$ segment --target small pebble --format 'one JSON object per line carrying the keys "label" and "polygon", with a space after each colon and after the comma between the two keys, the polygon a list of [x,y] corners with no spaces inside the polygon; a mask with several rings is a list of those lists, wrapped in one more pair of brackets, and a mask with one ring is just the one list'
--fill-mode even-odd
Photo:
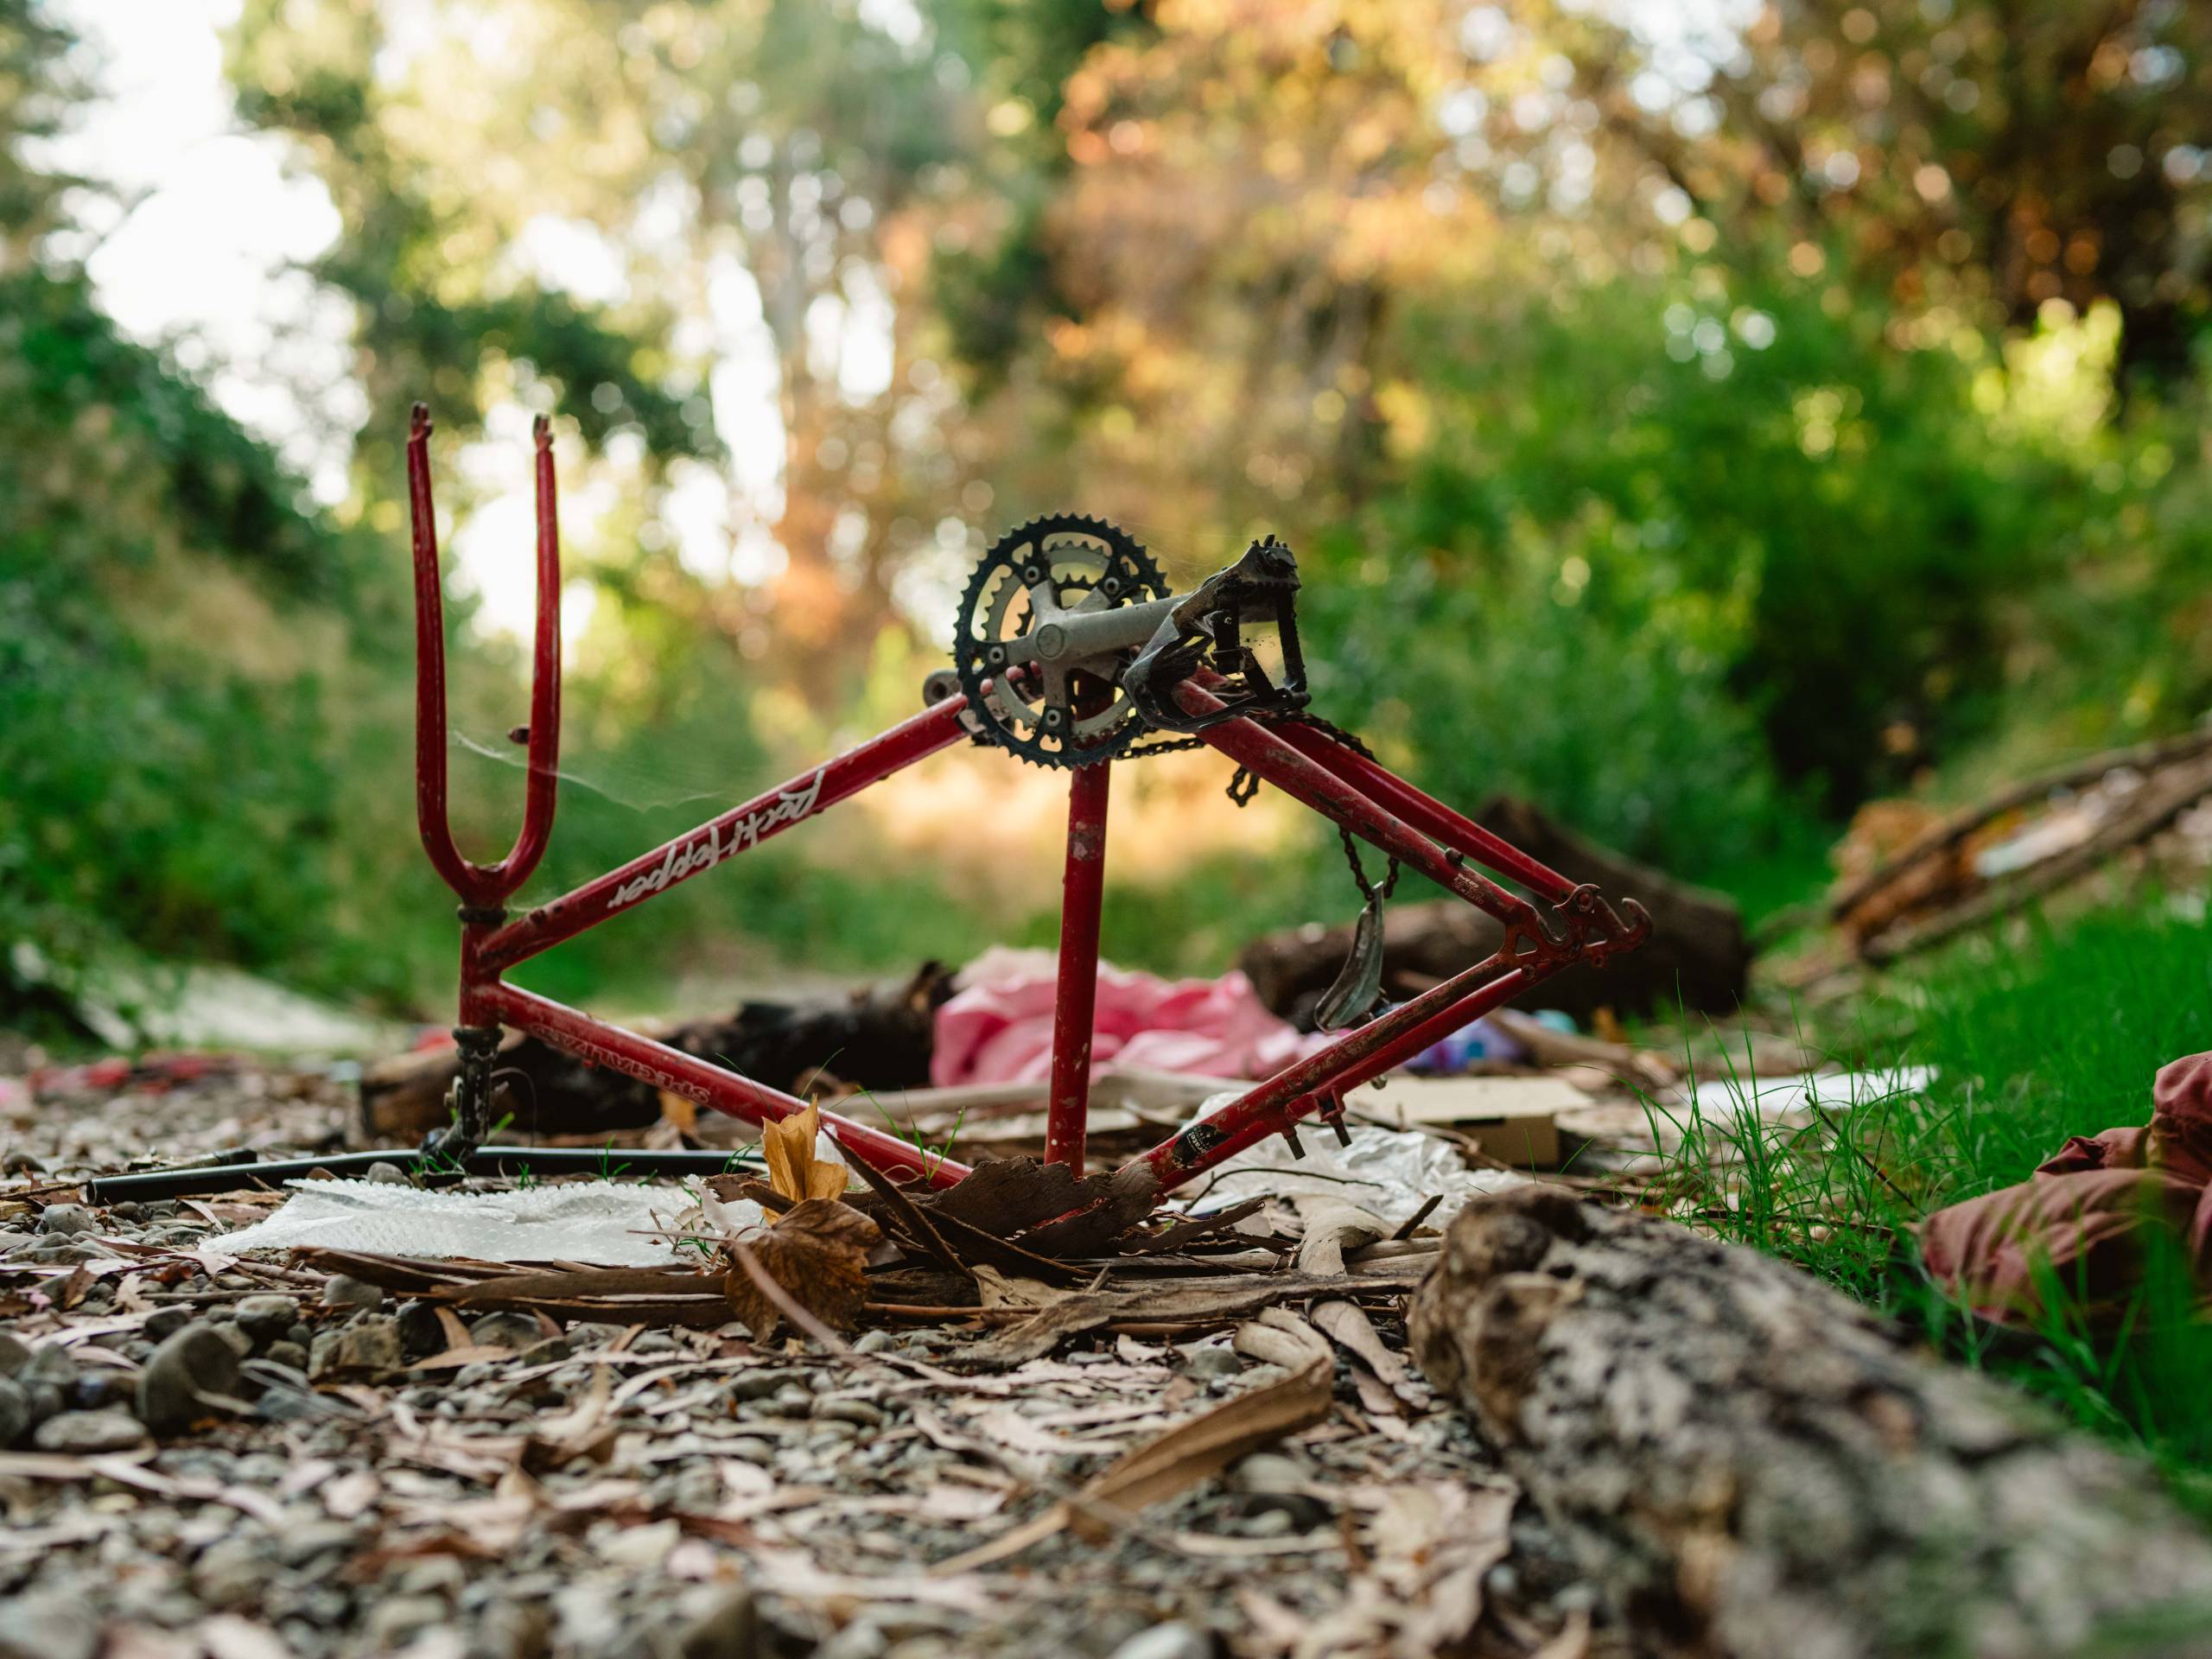
{"label": "small pebble", "polygon": [[0,1378],[0,1449],[13,1446],[30,1429],[33,1415],[32,1404],[26,1390],[14,1380]]}
{"label": "small pebble", "polygon": [[79,1205],[60,1204],[48,1206],[41,1214],[36,1224],[36,1230],[41,1234],[67,1236],[91,1234],[99,1231],[99,1223],[87,1209]]}
{"label": "small pebble", "polygon": [[725,1389],[727,1395],[734,1401],[750,1401],[766,1399],[773,1395],[792,1378],[789,1372],[764,1368],[741,1372],[731,1380]]}
{"label": "small pebble", "polygon": [[399,1370],[404,1362],[397,1320],[383,1315],[363,1315],[342,1328],[317,1335],[310,1350],[309,1375],[317,1380],[341,1374],[377,1375]]}
{"label": "small pebble", "polygon": [[265,1357],[268,1360],[304,1375],[309,1362],[309,1349],[305,1345],[291,1339],[272,1343],[266,1351]]}
{"label": "small pebble", "polygon": [[543,1332],[537,1319],[523,1313],[502,1311],[488,1313],[476,1319],[468,1328],[472,1342],[478,1346],[505,1348],[518,1353],[543,1341]]}
{"label": "small pebble", "polygon": [[35,1351],[28,1361],[16,1370],[16,1380],[28,1388],[47,1383],[66,1391],[76,1382],[82,1367],[70,1350],[57,1344],[49,1344]]}
{"label": "small pebble", "polygon": [[271,1294],[249,1295],[235,1306],[236,1324],[258,1345],[286,1338],[297,1318],[298,1302],[290,1296]]}
{"label": "small pebble", "polygon": [[382,1308],[384,1293],[377,1287],[344,1274],[331,1275],[322,1287],[321,1302],[325,1306],[363,1308],[372,1312]]}
{"label": "small pebble", "polygon": [[760,1622],[750,1588],[741,1586],[726,1592],[679,1633],[676,1648],[682,1659],[755,1659],[763,1650]]}
{"label": "small pebble", "polygon": [[791,1418],[806,1418],[813,1414],[815,1403],[812,1395],[804,1389],[795,1384],[788,1384],[779,1389],[772,1398],[763,1402],[764,1407],[771,1414]]}
{"label": "small pebble", "polygon": [[1230,1348],[1214,1345],[1199,1348],[1190,1355],[1185,1367],[1192,1376],[1208,1379],[1220,1379],[1238,1376],[1243,1369],[1243,1361]]}
{"label": "small pebble", "polygon": [[203,1394],[233,1395],[238,1382],[240,1354],[217,1326],[200,1320],[179,1329],[159,1345],[138,1373],[135,1412],[142,1422],[156,1435],[173,1435],[210,1411],[199,1396]]}
{"label": "small pebble", "polygon": [[1599,1592],[1595,1586],[1586,1581],[1568,1585],[1558,1592],[1552,1599],[1554,1606],[1565,1613],[1586,1612],[1594,1611],[1599,1600]]}
{"label": "small pebble", "polygon": [[0,1655],[16,1659],[94,1659],[103,1643],[99,1612],[80,1596],[59,1588],[34,1590],[23,1595],[0,1601]]}
{"label": "small pebble", "polygon": [[370,1609],[363,1633],[372,1650],[391,1652],[404,1647],[412,1637],[448,1622],[447,1604],[435,1596],[392,1596],[378,1599]]}
{"label": "small pebble", "polygon": [[33,1435],[33,1445],[41,1451],[83,1455],[123,1451],[137,1446],[145,1440],[145,1428],[130,1413],[118,1409],[65,1412],[41,1423]]}
{"label": "small pebble", "polygon": [[1208,1635],[1193,1625],[1178,1621],[1154,1626],[1126,1641],[1112,1651],[1111,1659],[1211,1659],[1214,1647]]}
{"label": "small pebble", "polygon": [[412,1301],[402,1304],[395,1317],[404,1351],[410,1357],[424,1357],[442,1351],[448,1346],[442,1321],[439,1319],[437,1307],[429,1302]]}
{"label": "small pebble", "polygon": [[1304,1466],[1294,1459],[1279,1453],[1255,1452],[1240,1460],[1231,1471],[1231,1482],[1236,1489],[1248,1492],[1281,1492],[1307,1483],[1311,1478]]}
{"label": "small pebble", "polygon": [[175,1304],[158,1307],[148,1316],[141,1328],[146,1337],[158,1343],[166,1339],[191,1322],[194,1316],[190,1307]]}
{"label": "small pebble", "polygon": [[387,1185],[410,1185],[407,1175],[399,1166],[389,1161],[380,1160],[371,1165],[365,1173],[365,1179],[372,1182]]}

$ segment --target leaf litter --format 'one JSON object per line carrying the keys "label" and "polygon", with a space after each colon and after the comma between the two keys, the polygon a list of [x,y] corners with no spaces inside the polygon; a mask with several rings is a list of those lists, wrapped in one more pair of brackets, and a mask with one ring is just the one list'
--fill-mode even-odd
{"label": "leaf litter", "polygon": [[[1254,1195],[1207,1216],[1159,1210],[1148,1185],[1006,1158],[943,1196],[849,1181],[799,1120],[764,1147],[766,1183],[732,1176],[667,1195],[690,1262],[665,1269],[416,1258],[343,1251],[205,1260],[201,1245],[270,1212],[276,1196],[245,1189],[196,1202],[117,1205],[69,1220],[68,1175],[142,1156],[128,1117],[92,1102],[100,1144],[42,1119],[10,1125],[48,1166],[0,1192],[0,1425],[19,1449],[1,1450],[0,1629],[44,1659],[97,1655],[543,1654],[1109,1655],[1178,1622],[1230,1655],[1582,1654],[1613,1638],[1590,1627],[1588,1588],[1460,1417],[1433,1399],[1404,1358],[1399,1305],[1433,1259],[1433,1233],[1400,1241],[1355,1205]],[[298,1149],[340,1144],[346,1103],[335,1090],[263,1084],[244,1065],[164,1097],[163,1150],[188,1155],[192,1136]],[[132,1421],[141,1394],[181,1388],[189,1426],[156,1440]],[[213,1330],[238,1363],[221,1378],[193,1376],[181,1330]],[[11,1388],[36,1423],[7,1421]]]}

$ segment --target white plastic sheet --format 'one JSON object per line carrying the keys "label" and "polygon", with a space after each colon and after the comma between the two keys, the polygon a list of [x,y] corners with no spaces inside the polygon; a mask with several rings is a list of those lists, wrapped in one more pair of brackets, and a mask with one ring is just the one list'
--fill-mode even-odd
{"label": "white plastic sheet", "polygon": [[1813,1105],[1845,1111],[1899,1096],[1922,1094],[1935,1079],[1934,1069],[1924,1066],[1906,1066],[1891,1069],[1827,1074],[1806,1073],[1773,1077],[1745,1076],[1708,1079],[1696,1083],[1688,1092],[1688,1103],[1707,1120],[1725,1122],[1743,1114],[1745,1107],[1754,1107],[1759,1116],[1772,1120],[1802,1113]]}
{"label": "white plastic sheet", "polygon": [[[1281,1136],[1270,1136],[1225,1161],[1193,1208],[1205,1212],[1249,1197],[1289,1198],[1305,1193],[1340,1198],[1395,1227],[1411,1217],[1433,1194],[1443,1199],[1425,1224],[1441,1227],[1473,1196],[1522,1185],[1529,1179],[1516,1172],[1470,1168],[1452,1145],[1427,1135],[1363,1124],[1349,1128],[1351,1145],[1342,1147],[1326,1125],[1310,1122],[1299,1126],[1306,1156],[1298,1160]],[[1198,1116],[1206,1117],[1240,1096],[1237,1090],[1209,1098]]]}
{"label": "white plastic sheet", "polygon": [[[293,1194],[280,1209],[261,1223],[210,1240],[199,1250],[203,1259],[226,1261],[253,1250],[315,1247],[432,1259],[472,1258],[505,1262],[565,1262],[611,1266],[662,1266],[674,1261],[672,1242],[664,1236],[678,1216],[695,1208],[691,1197],[677,1187],[595,1182],[493,1192],[433,1192],[401,1185],[347,1179],[291,1183]],[[732,1205],[725,1211],[751,1209],[757,1222],[758,1205]]]}

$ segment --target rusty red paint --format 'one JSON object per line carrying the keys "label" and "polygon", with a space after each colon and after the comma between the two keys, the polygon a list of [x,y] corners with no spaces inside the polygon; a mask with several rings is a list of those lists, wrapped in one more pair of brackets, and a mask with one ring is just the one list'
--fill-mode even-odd
{"label": "rusty red paint", "polygon": [[1084,1173],[1111,764],[1103,762],[1071,772],[1069,820],[1056,990],[1046,1154],[1047,1161],[1068,1164],[1077,1176]]}
{"label": "rusty red paint", "polygon": [[440,566],[428,454],[431,423],[425,406],[415,406],[407,447],[417,639],[417,812],[419,836],[435,870],[469,908],[489,909],[499,906],[533,873],[550,840],[556,802],[561,689],[560,567],[555,482],[549,424],[542,418],[536,423],[537,613],[524,822],[507,855],[489,867],[474,864],[461,855],[451,835],[448,813],[447,708]]}
{"label": "rusty red paint", "polygon": [[[486,990],[483,1001],[500,1023],[527,1033],[594,1064],[602,1065],[724,1114],[757,1123],[781,1119],[804,1109],[806,1102],[639,1034],[619,1028],[504,982]],[[933,1155],[884,1131],[825,1109],[819,1119],[843,1150],[887,1173],[923,1179],[934,1187],[950,1186],[969,1173],[967,1166]]]}

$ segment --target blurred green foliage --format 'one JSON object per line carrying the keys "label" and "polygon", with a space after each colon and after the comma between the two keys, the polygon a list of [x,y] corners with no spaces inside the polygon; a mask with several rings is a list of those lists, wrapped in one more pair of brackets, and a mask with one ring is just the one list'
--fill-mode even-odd
{"label": "blurred green foliage", "polygon": [[[1155,8],[932,0],[904,22],[838,3],[613,9],[596,0],[439,0],[427,35],[373,5],[248,0],[226,42],[239,111],[327,188],[344,230],[310,274],[350,305],[362,392],[350,499],[321,511],[169,356],[120,337],[44,238],[74,200],[27,144],[67,111],[63,38],[28,0],[0,9],[0,933],[58,961],[119,949],[240,961],[312,987],[433,1007],[452,947],[448,902],[413,844],[409,605],[397,442],[410,398],[435,403],[441,500],[456,522],[485,500],[461,451],[503,405],[558,410],[571,575],[598,602],[570,651],[564,794],[551,855],[524,902],[607,867],[909,706],[956,581],[987,534],[1036,510],[1071,505],[1130,522],[1185,582],[1274,529],[1300,549],[1319,708],[1452,800],[1520,791],[1589,834],[1769,909],[1811,893],[1843,820],[1872,795],[1956,791],[1993,768],[2184,726],[2212,698],[2212,461],[2202,442],[2208,75],[2201,10],[2079,3],[2012,30],[1980,0],[1772,10],[1700,71],[1580,7]],[[781,843],[524,973],[559,994],[669,980],[741,936],[755,956],[841,968],[1050,936],[1051,915],[951,900],[976,887],[861,837]],[[1313,842],[1120,889],[1107,926],[1116,955],[1165,968],[1217,968],[1251,932],[1343,901],[1333,851]],[[452,603],[457,729],[490,747],[522,707],[516,651]],[[483,857],[512,834],[520,776],[464,747],[454,757],[458,832]],[[728,494],[728,537],[755,563],[718,576],[681,558],[670,497],[703,479]],[[568,287],[548,245],[604,255],[620,280]]]}
{"label": "blurred green foliage", "polygon": [[[332,697],[378,641],[378,617],[358,602],[363,547],[297,507],[297,483],[151,353],[118,338],[80,283],[25,271],[0,284],[0,933],[66,962],[105,940],[168,955],[266,963],[307,956],[322,941],[319,912],[338,903],[337,871],[314,849],[329,839],[338,772],[351,763],[332,718]],[[209,648],[207,625],[305,630],[339,646],[335,656],[291,652],[277,640],[250,667]],[[346,965],[391,988],[390,968],[355,939]],[[353,628],[334,635],[332,607],[353,608]]]}
{"label": "blurred green foliage", "polygon": [[[2007,655],[2029,625],[2018,601],[2070,581],[2113,507],[2092,487],[2084,455],[1977,401],[1986,341],[1967,332],[1940,350],[1886,351],[1878,309],[1836,315],[1803,286],[1708,281],[1673,287],[1624,281],[1554,302],[1411,317],[1402,325],[1430,368],[1421,385],[1427,441],[1406,462],[1402,486],[1381,493],[1332,543],[1309,602],[1338,636],[1325,685],[1380,734],[1397,735],[1433,786],[1457,798],[1502,787],[1531,793],[1597,836],[1687,874],[1726,882],[1734,868],[1986,733],[2005,707]],[[2066,394],[2096,404],[2106,390],[2094,357]]]}

